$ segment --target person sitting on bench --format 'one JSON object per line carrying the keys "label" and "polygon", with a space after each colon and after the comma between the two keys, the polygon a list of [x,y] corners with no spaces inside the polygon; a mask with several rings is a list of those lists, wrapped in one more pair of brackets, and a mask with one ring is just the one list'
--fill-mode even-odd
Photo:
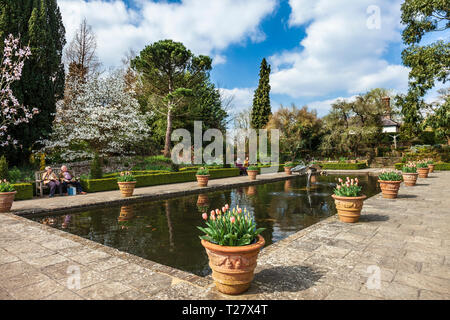
{"label": "person sitting on bench", "polygon": [[73,177],[71,173],[68,171],[67,166],[63,165],[61,168],[61,172],[60,176],[65,194],[67,194],[69,185],[73,185],[75,187],[78,194],[87,194],[82,189],[80,182],[76,181]]}
{"label": "person sitting on bench", "polygon": [[49,197],[54,197],[56,188],[57,186],[59,191],[60,196],[62,196],[62,185],[59,180],[59,179],[50,166],[48,166],[44,169],[47,171],[43,174],[42,178],[44,185],[48,185],[50,189],[50,193]]}

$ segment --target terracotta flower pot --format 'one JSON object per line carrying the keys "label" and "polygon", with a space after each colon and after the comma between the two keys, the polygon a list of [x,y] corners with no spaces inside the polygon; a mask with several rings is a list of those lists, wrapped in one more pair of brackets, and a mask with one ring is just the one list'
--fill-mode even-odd
{"label": "terracotta flower pot", "polygon": [[333,194],[332,197],[334,198],[337,211],[338,211],[339,220],[343,222],[350,223],[355,223],[359,221],[359,219],[363,205],[363,203],[367,196],[363,195],[358,197],[347,197],[337,196]]}
{"label": "terracotta flower pot", "polygon": [[198,184],[198,186],[202,187],[206,187],[208,184],[209,179],[210,175],[196,175],[197,180]]}
{"label": "terracotta flower pot", "polygon": [[294,168],[290,166],[288,167],[284,167],[284,172],[288,175],[292,175],[291,169]]}
{"label": "terracotta flower pot", "polygon": [[122,197],[131,197],[133,194],[135,188],[136,182],[137,181],[132,181],[128,182],[117,182],[119,186],[119,187]]}
{"label": "terracotta flower pot", "polygon": [[215,282],[217,288],[220,292],[231,295],[236,295],[245,292],[249,288],[254,276],[254,270],[257,264],[257,258],[261,248],[265,245],[265,240],[260,234],[256,243],[244,246],[222,246],[203,240],[200,242],[205,248],[209,258],[209,264],[212,270],[212,276]]}
{"label": "terracotta flower pot", "polygon": [[428,177],[429,169],[430,168],[417,168],[417,170],[419,178],[426,178]]}
{"label": "terracotta flower pot", "polygon": [[247,170],[248,175],[251,181],[252,180],[256,180],[256,177],[258,173],[258,170]]}
{"label": "terracotta flower pot", "polygon": [[418,173],[402,173],[404,184],[405,182],[405,186],[415,186],[417,181],[418,175]]}
{"label": "terracotta flower pot", "polygon": [[428,164],[429,172],[430,173],[434,172],[435,164]]}
{"label": "terracotta flower pot", "polygon": [[4,192],[0,193],[0,212],[10,212],[12,205],[14,201],[15,193],[16,195],[17,191],[14,191],[10,192]]}
{"label": "terracotta flower pot", "polygon": [[378,180],[380,187],[382,191],[382,197],[385,198],[389,199],[393,199],[397,198],[399,188],[402,181],[392,181]]}

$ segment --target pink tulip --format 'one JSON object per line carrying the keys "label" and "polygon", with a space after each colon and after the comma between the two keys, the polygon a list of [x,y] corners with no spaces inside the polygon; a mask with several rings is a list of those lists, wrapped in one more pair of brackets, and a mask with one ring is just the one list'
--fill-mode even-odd
{"label": "pink tulip", "polygon": [[338,184],[337,189],[340,190],[341,188],[340,184],[339,186]]}
{"label": "pink tulip", "polygon": [[206,220],[208,219],[208,217],[207,213],[203,213],[202,216],[203,219]]}
{"label": "pink tulip", "polygon": [[221,214],[221,211],[218,209],[216,209],[216,214],[219,215]]}
{"label": "pink tulip", "polygon": [[233,215],[230,219],[230,222],[233,223],[235,222],[235,218]]}
{"label": "pink tulip", "polygon": [[226,211],[227,210],[229,209],[229,205],[227,204],[225,204]]}
{"label": "pink tulip", "polygon": [[239,207],[237,211],[240,215],[242,213],[242,209],[240,208]]}
{"label": "pink tulip", "polygon": [[215,215],[211,215],[211,218],[214,222],[216,220],[216,216]]}
{"label": "pink tulip", "polygon": [[226,212],[226,208],[224,207],[222,207],[222,212],[225,213]]}
{"label": "pink tulip", "polygon": [[338,179],[339,183],[342,183],[343,182],[342,178],[340,178]]}
{"label": "pink tulip", "polygon": [[215,214],[215,211],[213,210],[212,209],[210,213],[211,215]]}

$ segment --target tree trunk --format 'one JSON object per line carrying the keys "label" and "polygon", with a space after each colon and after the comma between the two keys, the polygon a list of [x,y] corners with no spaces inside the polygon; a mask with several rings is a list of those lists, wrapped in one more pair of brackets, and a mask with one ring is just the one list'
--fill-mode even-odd
{"label": "tree trunk", "polygon": [[169,102],[169,106],[167,116],[167,125],[165,141],[164,155],[166,158],[170,158],[171,156],[170,151],[170,147],[172,128],[172,112],[171,107]]}

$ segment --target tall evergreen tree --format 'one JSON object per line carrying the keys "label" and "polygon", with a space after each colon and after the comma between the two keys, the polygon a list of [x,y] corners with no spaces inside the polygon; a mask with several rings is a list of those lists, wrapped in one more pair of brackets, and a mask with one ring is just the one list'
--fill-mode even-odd
{"label": "tall evergreen tree", "polygon": [[257,89],[255,90],[251,115],[251,124],[252,128],[257,129],[262,129],[268,122],[271,114],[270,95],[270,82],[269,75],[270,77],[271,67],[267,62],[265,58],[263,58],[260,69],[259,80],[259,84]]}
{"label": "tall evergreen tree", "polygon": [[[0,151],[7,154],[11,162],[17,162],[26,158],[23,153],[31,152],[35,142],[40,139],[46,137],[50,134],[56,106],[56,101],[63,97],[64,87],[64,67],[62,61],[63,48],[66,42],[65,37],[65,32],[60,11],[56,0],[0,0],[0,40],[11,34],[19,36],[23,45],[30,45],[32,55],[24,66],[21,80],[14,86],[13,91],[20,102],[31,108],[39,108],[39,113],[27,124],[23,124],[16,127],[10,134],[23,146],[20,153],[13,149]],[[0,41],[0,48],[3,51],[3,41]]]}

